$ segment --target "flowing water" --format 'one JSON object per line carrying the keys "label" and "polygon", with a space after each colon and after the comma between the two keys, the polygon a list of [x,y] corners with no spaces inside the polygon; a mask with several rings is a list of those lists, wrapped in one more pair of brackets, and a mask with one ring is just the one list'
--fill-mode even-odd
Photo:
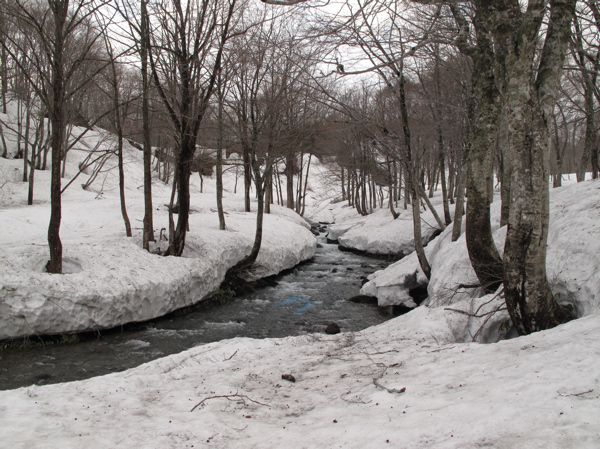
{"label": "flowing water", "polygon": [[382,322],[391,317],[372,304],[356,303],[347,300],[359,293],[360,286],[365,276],[386,266],[389,262],[338,250],[337,245],[326,244],[324,237],[319,237],[320,244],[314,258],[276,279],[276,284],[260,288],[225,301],[209,301],[148,322],[130,325],[93,335],[71,336],[53,340],[13,343],[0,351],[0,389],[9,389],[36,384],[44,384],[78,380],[131,368],[160,357],[179,352],[200,344],[236,337],[269,338],[323,332],[329,323],[334,322],[344,331],[356,331]]}

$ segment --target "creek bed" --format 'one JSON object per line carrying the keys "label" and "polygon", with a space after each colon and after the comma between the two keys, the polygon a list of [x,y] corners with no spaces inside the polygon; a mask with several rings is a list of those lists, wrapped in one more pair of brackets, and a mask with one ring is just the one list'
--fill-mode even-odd
{"label": "creek bed", "polygon": [[14,342],[0,351],[0,390],[17,388],[34,384],[45,384],[79,380],[128,369],[149,361],[188,349],[197,345],[236,337],[269,338],[290,336],[323,331],[329,323],[335,322],[342,331],[356,331],[386,321],[390,316],[374,305],[347,301],[359,293],[361,283],[367,275],[388,265],[386,261],[338,250],[337,245],[327,244],[322,235],[313,259],[276,278],[274,284],[256,289],[225,301],[208,301],[154,320],[94,334],[77,335],[60,338]]}

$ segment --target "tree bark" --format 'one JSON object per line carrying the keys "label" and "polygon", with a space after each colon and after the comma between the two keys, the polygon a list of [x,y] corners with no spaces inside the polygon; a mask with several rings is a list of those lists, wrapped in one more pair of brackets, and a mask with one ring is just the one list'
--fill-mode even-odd
{"label": "tree bark", "polygon": [[140,4],[141,10],[140,45],[141,70],[142,82],[142,111],[143,133],[143,156],[144,178],[144,207],[143,230],[143,249],[150,250],[149,242],[155,241],[153,222],[152,189],[152,169],[151,165],[152,157],[152,152],[150,132],[149,98],[150,92],[150,80],[148,70],[148,55],[150,43],[149,38],[149,21],[147,9],[148,0],[141,0]]}
{"label": "tree bark", "polygon": [[493,164],[497,126],[501,109],[500,96],[494,71],[495,63],[493,44],[489,38],[492,30],[490,5],[483,5],[484,2],[479,2],[474,20],[477,36],[477,47],[473,53],[472,96],[477,99],[474,108],[474,118],[470,131],[470,140],[466,160],[467,164],[466,185],[467,204],[466,211],[466,241],[470,260],[481,286],[488,292],[494,292],[502,282],[502,261],[492,236],[490,206],[493,195]]}
{"label": "tree bark", "polygon": [[406,98],[405,82],[404,75],[400,74],[398,82],[398,94],[403,132],[404,145],[406,153],[405,178],[407,182],[407,186],[410,190],[412,210],[413,228],[414,244],[420,266],[427,279],[431,279],[431,267],[427,259],[424,248],[422,238],[420,209],[419,192],[421,187],[415,173],[417,169],[414,156],[413,158],[411,137]]}
{"label": "tree bark", "polygon": [[243,153],[244,180],[244,187],[245,209],[246,213],[251,211],[250,193],[252,180],[251,167],[250,157],[249,150],[244,146]]}
{"label": "tree bark", "polygon": [[223,137],[224,132],[223,127],[223,104],[224,100],[223,89],[222,71],[220,69],[217,80],[218,109],[217,113],[218,127],[216,159],[216,194],[217,208],[219,220],[219,230],[225,230],[226,226],[223,205],[223,171],[222,167],[223,155]]}
{"label": "tree bark", "polygon": [[[2,113],[7,114],[7,108],[8,80],[8,74],[7,53],[5,47],[0,45],[0,87],[2,98]],[[4,13],[0,12],[0,30],[5,31],[2,29],[5,25],[3,14]],[[0,6],[2,6],[1,2]]]}
{"label": "tree bark", "polygon": [[50,111],[50,119],[52,124],[51,139],[52,158],[51,171],[51,187],[50,191],[51,201],[51,212],[47,235],[48,239],[50,258],[46,266],[48,273],[62,273],[62,243],[60,237],[61,213],[61,163],[66,130],[65,117],[65,96],[64,73],[64,52],[65,38],[64,29],[69,7],[68,0],[57,0],[50,3],[54,21],[54,36],[51,80],[52,84],[52,97]]}
{"label": "tree bark", "polygon": [[308,181],[308,177],[310,169],[312,154],[309,154],[305,176],[305,181],[304,181],[302,197],[301,196],[302,206],[300,212],[300,216],[304,216],[306,203],[306,196]]}
{"label": "tree bark", "polygon": [[464,212],[465,185],[464,180],[464,169],[459,166],[458,171],[456,175],[456,192],[457,190],[456,198],[454,216],[452,232],[452,236],[451,238],[453,242],[458,240],[461,234],[462,228],[462,223]]}
{"label": "tree bark", "polygon": [[165,255],[181,256],[184,250],[187,231],[189,226],[190,198],[189,181],[191,173],[191,165],[196,144],[195,139],[183,130],[179,156],[175,165],[175,173],[174,180],[177,184],[177,191],[178,217],[175,231]]}
{"label": "tree bark", "polygon": [[552,0],[547,33],[536,77],[532,72],[536,55],[537,38],[541,22],[536,16],[527,14],[523,16],[512,49],[507,94],[511,159],[512,167],[511,200],[504,256],[504,290],[507,307],[513,323],[520,335],[550,328],[571,318],[569,310],[557,303],[550,290],[546,274],[546,252],[549,215],[548,157],[548,125],[553,110],[571,27],[576,0]]}
{"label": "tree bark", "polygon": [[290,209],[294,209],[294,189],[293,185],[294,165],[294,157],[293,153],[289,152],[286,156],[286,179],[287,177],[286,185],[286,189],[287,201],[286,206]]}
{"label": "tree bark", "polygon": [[445,153],[443,146],[443,140],[440,129],[439,136],[440,153],[439,158],[440,170],[441,184],[442,194],[443,208],[445,223],[448,226],[451,222],[451,218],[448,197],[448,191],[446,181]]}

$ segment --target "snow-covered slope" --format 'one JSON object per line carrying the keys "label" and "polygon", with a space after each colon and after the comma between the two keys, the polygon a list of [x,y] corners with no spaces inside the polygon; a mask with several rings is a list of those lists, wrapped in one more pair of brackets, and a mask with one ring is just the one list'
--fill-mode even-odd
{"label": "snow-covered slope", "polygon": [[[132,239],[125,238],[118,197],[118,175],[115,155],[108,159],[96,180],[86,191],[80,187],[92,173],[91,168],[77,178],[63,194],[63,216],[61,230],[65,261],[65,275],[50,275],[43,271],[48,258],[46,237],[49,215],[49,171],[36,171],[34,204],[26,207],[27,183],[21,182],[23,160],[0,158],[0,290],[0,339],[35,334],[61,333],[111,327],[129,322],[150,319],[199,301],[219,287],[227,270],[250,252],[254,236],[255,214],[243,212],[243,198],[235,191],[236,181],[235,168],[227,170],[224,181],[227,230],[219,231],[217,218],[214,179],[204,177],[204,193],[200,193],[200,177],[192,176],[192,211],[184,258],[163,257],[141,250],[141,231],[143,216],[143,190],[142,153],[133,146],[126,143],[124,150],[127,204],[134,235]],[[316,243],[307,223],[295,213],[280,207],[273,207],[272,213],[265,218],[262,249],[250,277],[262,277],[275,274],[313,256]],[[114,136],[101,129],[92,129],[68,152],[64,186],[79,172],[79,164],[93,151],[107,150],[114,146]],[[168,227],[167,210],[171,187],[156,179],[153,183],[154,219],[156,238]],[[5,128],[11,156],[17,152],[15,135]],[[83,128],[74,128],[71,135],[82,133]],[[6,121],[14,120],[14,114],[1,117]]]}
{"label": "snow-covered slope", "polygon": [[[600,311],[600,275],[597,270],[600,265],[600,181],[587,181],[551,190],[550,205],[550,224],[548,242],[547,267],[548,277],[552,290],[561,301],[573,304],[580,316]],[[451,242],[451,230],[448,229],[429,244],[426,250],[432,269],[432,276],[428,286],[431,306],[442,306],[470,299],[480,293],[476,290],[458,288],[459,284],[475,284],[477,280],[469,261],[464,234],[455,242]],[[414,253],[393,265],[370,276],[370,281],[363,286],[362,293],[378,297],[380,305],[401,304],[411,305],[412,301],[407,290],[419,283],[427,283]],[[503,248],[506,228],[499,228],[499,206],[497,201],[492,208],[494,237],[500,252]]]}

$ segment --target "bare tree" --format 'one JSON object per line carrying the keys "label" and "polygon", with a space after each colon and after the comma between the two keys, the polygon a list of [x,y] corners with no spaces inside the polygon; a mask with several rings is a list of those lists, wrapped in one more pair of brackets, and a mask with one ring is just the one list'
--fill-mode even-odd
{"label": "bare tree", "polygon": [[126,35],[133,43],[139,55],[142,92],[142,129],[144,180],[144,210],[142,242],[144,249],[150,250],[150,242],[155,242],[153,222],[152,181],[152,148],[150,114],[150,101],[151,75],[149,67],[150,29],[150,20],[148,12],[148,0],[140,0],[139,3],[131,0],[118,0],[113,5],[126,23]]}
{"label": "bare tree", "polygon": [[118,161],[119,193],[120,203],[120,207],[127,237],[131,237],[132,233],[131,226],[127,211],[125,193],[125,179],[123,157],[124,131],[123,132],[124,112],[124,107],[121,103],[121,93],[120,88],[121,80],[117,65],[117,59],[109,36],[105,34],[104,37],[105,45],[110,64],[110,78],[109,82],[111,87],[113,115],[113,124],[117,137],[117,146],[116,150]]}
{"label": "bare tree", "polygon": [[185,2],[178,0],[164,1],[156,4],[153,13],[157,25],[150,30],[151,40],[149,57],[151,64],[154,81],[164,105],[167,110],[178,146],[173,184],[177,193],[178,209],[177,227],[171,231],[169,245],[166,255],[181,256],[185,245],[185,239],[189,223],[190,201],[189,181],[191,172],[191,164],[195,153],[199,128],[214,90],[221,62],[224,46],[230,35],[230,26],[235,10],[236,0],[217,2],[209,0],[193,0]]}
{"label": "bare tree", "polygon": [[[19,43],[9,34],[5,34],[2,45],[22,74],[27,79],[46,108],[51,126],[51,148],[52,156],[51,179],[51,211],[48,232],[50,259],[46,268],[49,273],[62,273],[62,243],[60,237],[61,211],[61,161],[64,157],[67,128],[67,104],[73,96],[86,86],[88,79],[81,80],[77,77],[99,37],[99,33],[88,26],[82,36],[78,34],[82,27],[105,2],[98,0],[47,0],[46,6],[40,3],[35,6],[23,0],[14,0],[7,9],[7,20],[11,20],[13,25],[22,29],[22,35],[29,44],[33,41],[41,47],[41,52],[21,53],[25,60],[16,56],[14,49]],[[25,70],[24,61],[27,61],[34,70]]]}

